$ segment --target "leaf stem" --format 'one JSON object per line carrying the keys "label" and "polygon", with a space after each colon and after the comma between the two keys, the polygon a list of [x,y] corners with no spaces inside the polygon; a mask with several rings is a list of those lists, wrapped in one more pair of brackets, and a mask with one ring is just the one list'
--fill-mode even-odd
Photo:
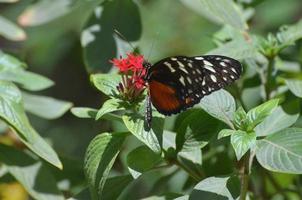
{"label": "leaf stem", "polygon": [[245,200],[247,195],[248,190],[249,174],[250,173],[249,170],[250,154],[248,151],[239,162],[239,175],[241,184],[240,199],[241,200]]}

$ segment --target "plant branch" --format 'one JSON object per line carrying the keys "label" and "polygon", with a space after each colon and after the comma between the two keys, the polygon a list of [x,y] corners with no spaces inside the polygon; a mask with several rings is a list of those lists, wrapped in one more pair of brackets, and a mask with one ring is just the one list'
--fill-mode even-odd
{"label": "plant branch", "polygon": [[273,56],[272,58],[268,58],[268,67],[266,75],[265,86],[265,90],[266,100],[269,100],[270,98],[270,96],[272,88],[272,80],[273,82],[272,76],[273,68],[274,70],[275,60]]}
{"label": "plant branch", "polygon": [[250,158],[250,154],[248,151],[239,162],[239,175],[241,184],[240,199],[241,200],[245,200],[247,195],[248,190],[249,174],[250,174],[249,169]]}

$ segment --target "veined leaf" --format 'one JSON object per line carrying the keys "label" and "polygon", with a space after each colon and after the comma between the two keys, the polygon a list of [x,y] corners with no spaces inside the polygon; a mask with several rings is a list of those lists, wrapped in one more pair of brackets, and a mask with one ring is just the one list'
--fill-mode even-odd
{"label": "veined leaf", "polygon": [[218,134],[218,139],[220,139],[224,137],[227,137],[233,134],[237,133],[237,130],[227,129],[222,129]]}
{"label": "veined leaf", "polygon": [[214,117],[224,122],[230,126],[230,127],[234,126],[232,125],[233,117],[235,112],[236,106],[234,98],[228,92],[224,90],[220,90],[202,98],[199,105],[208,113]]}
{"label": "veined leaf", "polygon": [[44,141],[32,127],[25,114],[22,103],[22,97],[21,93],[18,89],[13,83],[4,81],[0,81],[0,118],[6,122],[15,130],[19,137],[22,142],[30,149],[35,153],[50,163],[59,168],[62,168],[62,165],[57,155],[53,149]]}
{"label": "veined leaf", "polygon": [[136,115],[132,114],[133,115],[126,115],[122,116],[124,123],[130,132],[141,141],[146,144],[149,148],[153,150],[154,152],[159,153],[161,152],[161,148],[162,142],[161,140],[163,132],[164,118],[157,116],[159,117],[153,117],[152,122],[152,127],[150,131],[146,131],[144,120],[141,116]]}
{"label": "veined leaf", "polygon": [[247,125],[247,114],[243,108],[241,107],[239,107],[236,111],[234,115],[234,123],[237,128],[241,128],[242,130],[246,130],[245,129]]}
{"label": "veined leaf", "polygon": [[302,128],[287,128],[267,137],[264,139],[257,141],[256,157],[259,163],[265,168],[272,171],[295,174],[302,174]]}
{"label": "veined leaf", "polygon": [[103,189],[110,170],[116,158],[125,139],[126,135],[125,133],[102,133],[94,138],[89,145],[86,152],[84,163],[84,169],[86,177],[88,181],[89,186],[92,197],[92,199],[101,199],[103,194]]}
{"label": "veined leaf", "polygon": [[247,114],[247,118],[249,122],[249,129],[251,130],[260,123],[276,109],[278,105],[279,99],[273,99],[271,100],[266,102],[260,105],[255,108],[251,109]]}
{"label": "veined leaf", "polygon": [[293,114],[289,114],[284,111],[281,106],[280,106],[276,108],[265,120],[255,127],[255,131],[258,137],[259,136],[265,136],[270,135],[285,128],[287,128],[294,124],[297,120],[299,117],[299,113]]}
{"label": "veined leaf", "polygon": [[[191,195],[190,194],[190,199],[200,199],[201,195],[203,198],[203,200],[223,199],[230,200],[234,200],[238,197],[236,193],[236,197],[233,197],[233,193],[229,188],[229,183],[232,179],[229,177],[222,178],[218,177],[210,177],[203,180],[196,185]],[[241,184],[237,184],[237,188],[239,188]]]}
{"label": "veined leaf", "polygon": [[238,130],[233,134],[231,136],[231,143],[235,152],[238,161],[239,160],[240,160],[243,155],[251,148],[255,147],[256,143],[256,136],[255,132],[246,133],[246,132]]}
{"label": "veined leaf", "polygon": [[119,84],[121,80],[121,76],[117,74],[95,74],[90,76],[91,81],[98,90],[109,96],[113,96],[117,94],[118,94],[117,88],[116,88]]}
{"label": "veined leaf", "polygon": [[104,115],[108,113],[110,113],[116,111],[124,110],[125,108],[121,106],[121,101],[119,99],[113,98],[114,99],[110,99],[104,102],[102,106],[97,113],[96,118],[94,119],[98,120],[99,119]]}

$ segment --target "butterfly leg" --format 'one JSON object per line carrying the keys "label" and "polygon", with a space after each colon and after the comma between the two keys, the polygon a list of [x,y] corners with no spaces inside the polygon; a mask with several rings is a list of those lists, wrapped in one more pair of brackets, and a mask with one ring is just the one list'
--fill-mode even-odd
{"label": "butterfly leg", "polygon": [[146,102],[145,118],[145,122],[146,124],[147,130],[150,130],[151,129],[152,121],[152,107],[150,97],[151,96],[147,95]]}

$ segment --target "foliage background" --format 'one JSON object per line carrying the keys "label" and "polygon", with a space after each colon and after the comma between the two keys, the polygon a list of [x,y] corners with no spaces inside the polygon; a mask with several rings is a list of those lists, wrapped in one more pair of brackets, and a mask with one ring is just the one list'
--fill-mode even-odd
{"label": "foliage background", "polygon": [[[81,33],[94,7],[99,4],[99,1],[58,1],[53,3],[53,7],[47,6],[31,18],[27,9],[37,9],[33,6],[37,1],[26,0],[13,3],[0,2],[0,14],[15,23],[21,25],[26,34],[26,38],[14,38],[0,37],[0,49],[17,57],[28,65],[30,71],[46,76],[55,82],[54,86],[37,94],[50,96],[71,102],[76,106],[99,108],[106,98],[91,85],[88,73],[98,71],[108,71],[110,65],[103,64],[99,69],[88,67],[85,52],[81,45]],[[139,46],[142,53],[149,56],[149,61],[155,61],[167,56],[183,54],[188,55],[198,55],[203,54],[216,47],[212,36],[222,27],[209,21],[180,2],[173,0],[142,0],[137,2],[140,13],[142,32],[139,41]],[[111,123],[107,121],[81,120],[75,117],[70,113],[66,113],[63,117],[53,120],[45,120],[28,113],[30,121],[37,131],[45,138],[49,140],[63,162],[67,167],[64,175],[57,175],[55,179],[60,180],[60,176],[73,176],[72,189],[68,188],[67,192],[76,193],[83,188],[84,180],[82,165],[86,149],[90,141],[99,133],[110,130],[126,130],[120,123]],[[252,32],[265,36],[270,32],[276,32],[282,25],[295,23],[302,18],[302,0],[237,0],[245,5],[253,4],[255,13],[250,23]],[[156,171],[148,173],[139,179],[128,188],[121,199],[136,199],[160,193],[165,190],[177,193],[181,193],[186,186],[191,184],[184,171],[180,170],[175,172],[166,184],[160,185],[165,180],[159,179],[163,176]],[[215,167],[205,164],[204,168],[207,172],[207,176],[228,174],[232,171],[233,161],[228,159],[222,151],[210,161],[215,163]],[[294,175],[271,173],[276,179],[278,186],[276,187],[268,180],[261,180],[261,175],[255,176],[265,189],[269,196],[274,196],[275,190],[283,187],[288,188],[293,179],[301,181],[301,177],[297,179]],[[128,152],[141,144],[134,138],[129,138],[112,172],[118,174],[124,171],[124,164]],[[299,41],[283,55],[284,59],[294,61],[301,65],[302,61],[302,43]],[[121,24],[122,32],[131,41],[139,38],[136,32],[131,24]],[[108,52],[111,56],[114,49],[100,47],[96,46],[97,57],[101,57],[103,52]],[[259,103],[254,100],[248,101],[249,95],[242,98],[250,103],[249,109]],[[175,117],[166,120],[165,127],[171,127]],[[296,122],[296,126],[301,126],[302,117]],[[69,170],[68,164],[75,170]],[[150,54],[151,45],[155,44]],[[54,174],[58,172],[54,169]]]}

